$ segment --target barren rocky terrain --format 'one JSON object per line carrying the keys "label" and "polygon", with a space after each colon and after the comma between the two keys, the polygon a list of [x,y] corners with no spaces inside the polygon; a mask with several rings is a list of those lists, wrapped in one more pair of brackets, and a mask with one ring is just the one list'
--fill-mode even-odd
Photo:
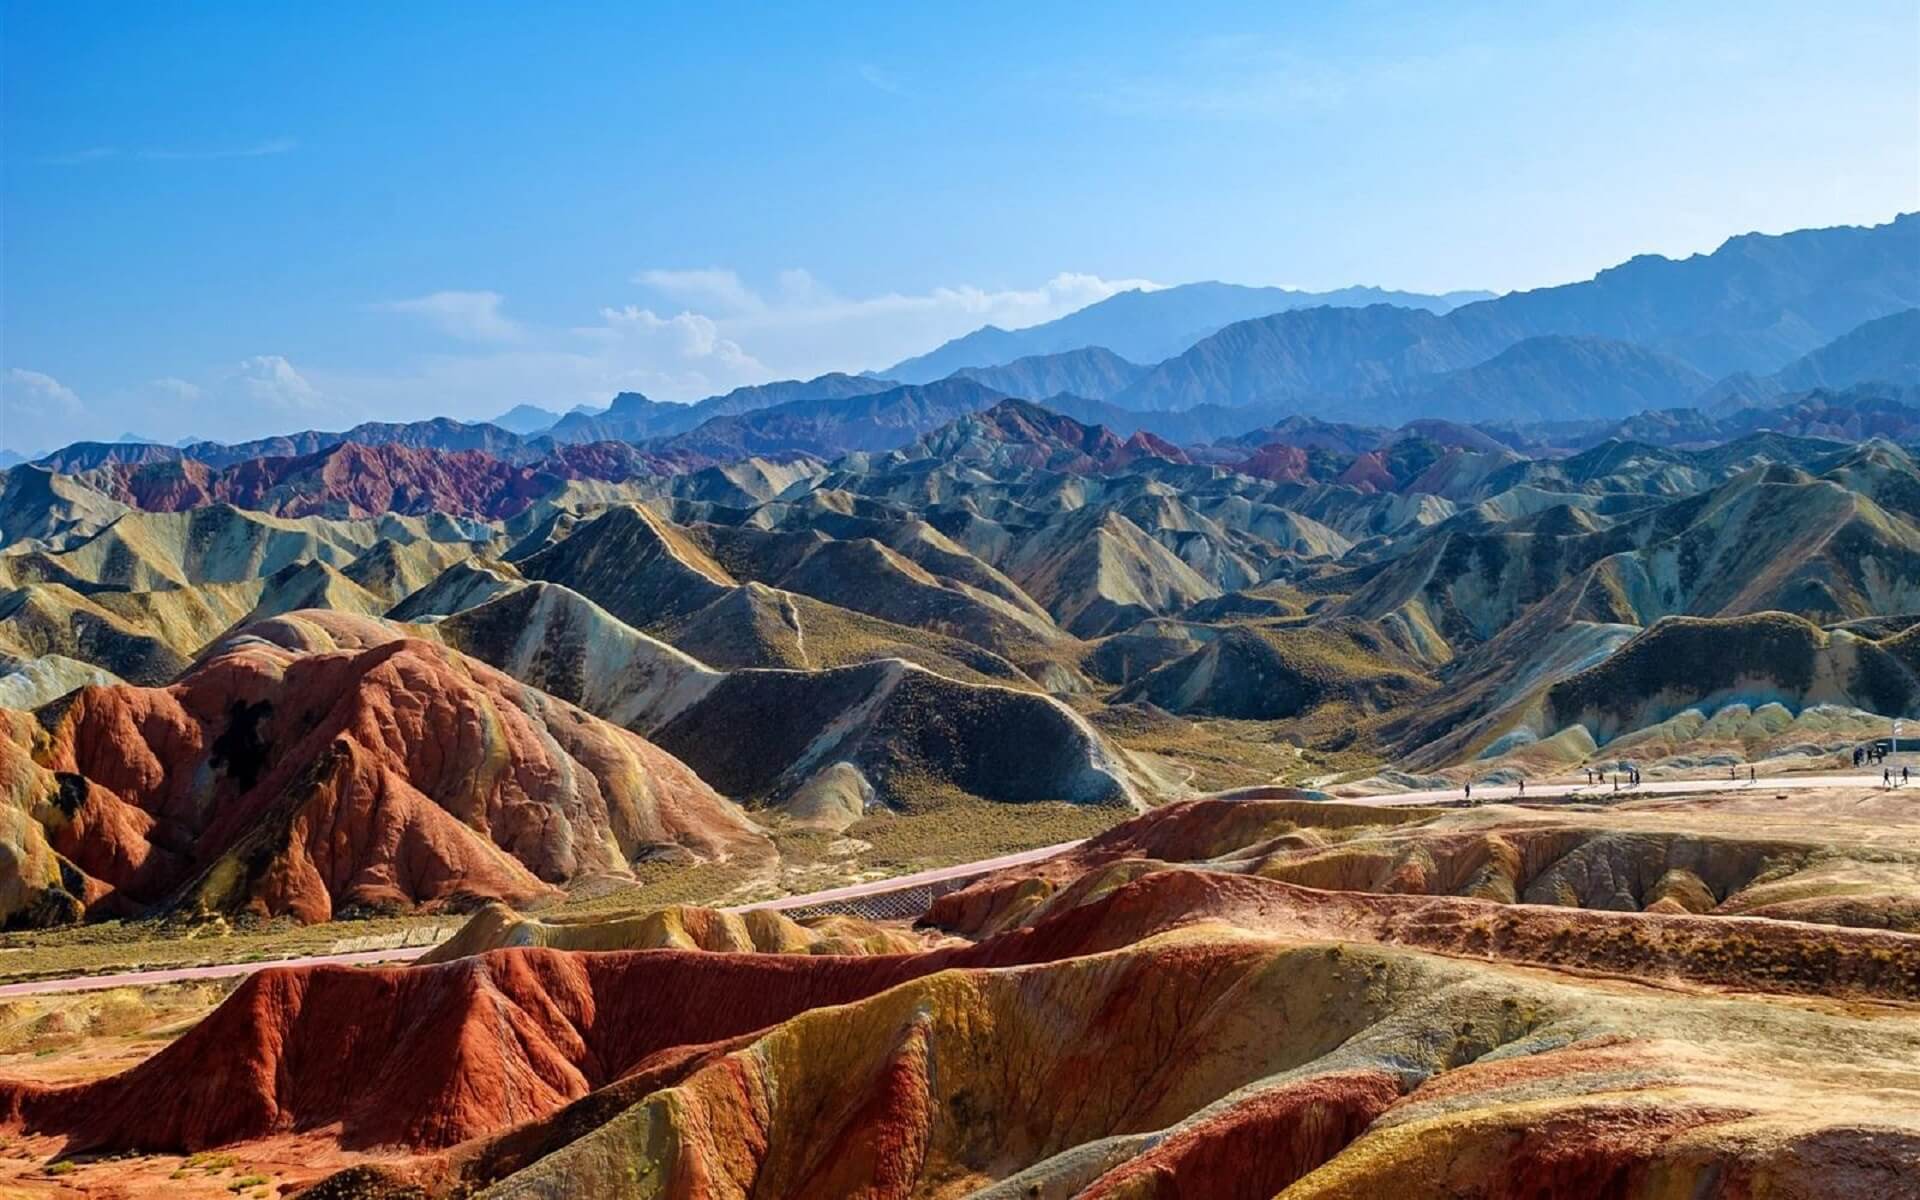
{"label": "barren rocky terrain", "polygon": [[1151,365],[1041,329],[954,343],[893,379],[823,375],[667,406],[636,395],[523,432],[443,420],[299,434],[241,446],[77,443],[0,474],[0,1193],[55,1196],[556,1197],[1900,1197],[1920,1194],[1920,779],[1920,412],[1907,218],[1871,231],[1820,231],[1866,286],[1795,289],[1779,265],[1829,243],[1761,241],[1675,264],[1702,293],[1799,305],[1793,328],[1726,298],[1671,316],[1638,259],[1587,301],[1544,293],[1414,307],[1287,305],[1191,339]]}

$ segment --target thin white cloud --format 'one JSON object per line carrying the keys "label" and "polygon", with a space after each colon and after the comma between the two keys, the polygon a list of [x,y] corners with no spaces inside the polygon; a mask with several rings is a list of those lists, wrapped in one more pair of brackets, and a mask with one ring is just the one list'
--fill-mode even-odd
{"label": "thin white cloud", "polygon": [[121,152],[115,147],[91,147],[62,154],[48,156],[40,161],[52,165],[78,165],[113,158]]}
{"label": "thin white cloud", "polygon": [[727,366],[758,371],[766,370],[734,342],[720,335],[718,326],[710,317],[686,311],[670,318],[661,318],[652,311],[630,305],[619,309],[607,308],[601,314],[606,328],[619,340],[649,341],[662,338],[682,359],[693,360],[712,359]]}
{"label": "thin white cloud", "polygon": [[422,354],[394,367],[308,370],[312,386],[329,400],[390,421],[440,414],[482,420],[524,401],[560,411],[582,403],[601,407],[618,391],[638,391],[658,400],[690,401],[748,384],[889,365],[988,323],[1017,327],[1045,321],[1130,288],[1157,288],[1153,281],[1064,272],[1033,287],[995,289],[964,285],[863,296],[842,295],[802,269],[780,272],[764,290],[750,285],[731,269],[712,268],[640,270],[632,279],[652,301],[605,305],[595,321],[563,330],[522,324],[520,341],[458,353]]}
{"label": "thin white cloud", "polygon": [[856,298],[840,294],[803,269],[780,272],[773,288],[764,293],[746,285],[734,272],[712,268],[698,273],[643,271],[634,280],[706,313],[720,337],[730,340],[781,377],[807,377],[827,371],[882,368],[986,324],[1015,329],[1044,322],[1129,289],[1161,286],[1146,279],[1109,279],[1086,273],[1063,272],[1035,287],[992,289],[969,285],[943,285],[921,292],[885,292]]}
{"label": "thin white cloud", "polygon": [[1444,92],[1452,81],[1494,68],[1491,51],[1479,46],[1452,47],[1429,54],[1331,59],[1302,52],[1285,38],[1262,34],[1223,34],[1193,38],[1174,46],[1135,69],[1106,67],[1086,80],[1080,88],[1084,102],[1117,116],[1211,120],[1283,120],[1314,117],[1363,99],[1406,98],[1413,101]]}
{"label": "thin white cloud", "polygon": [[880,91],[897,96],[903,96],[907,94],[905,86],[898,76],[872,63],[860,63],[856,69],[858,76],[869,85]]}
{"label": "thin white cloud", "polygon": [[181,162],[260,158],[288,153],[298,148],[298,140],[287,137],[278,137],[259,142],[237,146],[198,148],[166,147],[148,147],[127,151],[113,146],[97,146],[45,157],[40,161],[52,165],[78,165],[120,159],[159,162]]}
{"label": "thin white cloud", "polygon": [[595,322],[563,330],[522,325],[521,340],[482,351],[421,355],[393,368],[308,371],[320,393],[386,419],[408,419],[438,414],[481,420],[523,401],[562,411],[577,404],[603,405],[618,391],[640,391],[657,400],[694,400],[744,385],[890,365],[988,323],[1014,328],[1045,321],[1127,289],[1159,287],[1153,281],[1065,272],[1031,288],[993,289],[964,285],[854,297],[840,294],[804,270],[784,270],[764,290],[753,288],[731,269],[713,268],[641,270],[632,277],[655,301],[602,306]]}
{"label": "thin white cloud", "polygon": [[[187,434],[230,442],[307,429],[343,429],[365,418],[366,409],[349,396],[340,396],[317,384],[283,355],[254,355],[211,369],[193,380],[163,376],[135,386],[81,396],[57,379],[42,372],[10,367],[0,377],[0,448],[37,455],[77,441],[110,439],[128,428],[166,442]],[[451,393],[443,393],[433,399],[434,405],[445,405]]]}
{"label": "thin white cloud", "polygon": [[27,407],[42,407],[55,412],[77,412],[81,406],[77,394],[52,376],[41,372],[14,367],[7,369],[5,376],[5,396],[11,412]]}
{"label": "thin white cloud", "polygon": [[221,390],[250,404],[287,414],[316,413],[326,408],[321,392],[298,371],[288,359],[279,355],[259,355],[243,359],[220,378]]}
{"label": "thin white cloud", "polygon": [[171,377],[163,377],[149,381],[148,386],[160,395],[182,403],[190,403],[200,400],[205,393],[200,386],[182,379]]}
{"label": "thin white cloud", "polygon": [[85,409],[76,392],[49,374],[10,366],[0,377],[0,447],[24,454],[39,454],[91,433]]}
{"label": "thin white cloud", "polygon": [[151,148],[136,152],[136,157],[152,161],[206,161],[226,159],[240,159],[266,157],[288,153],[299,147],[297,140],[287,137],[279,137],[260,142],[236,147],[204,148]]}
{"label": "thin white cloud", "polygon": [[[637,391],[659,400],[694,400],[748,384],[890,365],[989,323],[1014,328],[1049,320],[1126,289],[1157,287],[1152,281],[1064,272],[1031,287],[991,288],[960,284],[851,297],[840,293],[803,269],[784,270],[759,289],[726,268],[641,271],[634,278],[651,299],[601,306],[592,320],[567,329],[505,318],[505,299],[494,292],[440,292],[375,306],[406,315],[470,344],[413,356],[398,362],[299,368],[284,355],[260,354],[186,378],[166,377],[92,400],[85,413],[17,435],[10,415],[0,443],[16,449],[46,448],[132,426],[166,440],[189,434],[233,441],[311,428],[340,430],[367,419],[402,421],[438,415],[480,421],[524,401],[560,411],[582,403],[600,407],[616,392]],[[8,378],[8,410],[16,396],[42,395],[73,408],[79,400],[48,377],[26,372]]]}
{"label": "thin white cloud", "polygon": [[722,268],[676,269],[653,268],[636,272],[631,281],[677,302],[730,312],[754,311],[764,307],[760,297],[744,284],[736,272]]}
{"label": "thin white cloud", "polygon": [[419,318],[452,337],[475,342],[513,342],[523,338],[521,326],[503,314],[504,297],[499,292],[444,290],[419,297],[381,303],[374,306],[378,310],[403,314]]}

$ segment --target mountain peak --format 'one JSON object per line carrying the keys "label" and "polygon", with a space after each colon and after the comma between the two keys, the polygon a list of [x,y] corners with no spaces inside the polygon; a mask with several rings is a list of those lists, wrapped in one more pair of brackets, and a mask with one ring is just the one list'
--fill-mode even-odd
{"label": "mountain peak", "polygon": [[[910,382],[928,381],[964,369],[1002,366],[1024,359],[1100,346],[1134,363],[1153,363],[1175,355],[1224,326],[1243,320],[1288,310],[1318,306],[1348,307],[1385,303],[1445,312],[1460,302],[1446,297],[1369,288],[1345,288],[1319,293],[1274,287],[1251,287],[1212,280],[1153,289],[1134,288],[1117,293],[1053,321],[1011,331],[988,325],[884,371],[889,377]],[[1455,294],[1477,298],[1480,293]]]}

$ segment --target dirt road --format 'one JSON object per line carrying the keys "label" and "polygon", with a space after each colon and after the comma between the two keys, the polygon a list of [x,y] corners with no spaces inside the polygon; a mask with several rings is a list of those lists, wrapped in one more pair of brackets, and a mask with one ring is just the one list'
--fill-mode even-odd
{"label": "dirt road", "polygon": [[[1515,785],[1478,785],[1471,790],[1473,801],[1493,801],[1670,796],[1747,791],[1880,790],[1880,773],[1874,772],[1727,780],[1711,778],[1643,781],[1640,785],[1570,782],[1529,784],[1523,796]],[[0,985],[0,998],[159,984],[245,975],[269,966],[344,965],[411,961],[432,947],[419,946],[293,958],[50,979]],[[1045,859],[1080,844],[1073,841],[944,868],[730,908],[734,913],[764,908],[779,911],[836,903],[981,875]],[[1469,799],[1462,788],[1413,791],[1354,798],[1339,798],[1339,803],[1387,807],[1459,803]],[[1217,794],[1224,799],[1255,799],[1292,790],[1254,787]],[[1905,788],[1892,788],[1893,793],[1911,792],[1920,804],[1920,776]]]}
{"label": "dirt road", "polygon": [[[426,953],[432,947],[416,946],[271,960],[149,970],[27,981],[0,986],[0,999],[32,995],[163,984],[247,975],[266,967],[393,963],[409,961]],[[1076,840],[984,860],[817,892],[732,907],[726,911],[741,912],[762,909],[781,911],[857,899],[976,876],[1045,859],[1079,844]]]}

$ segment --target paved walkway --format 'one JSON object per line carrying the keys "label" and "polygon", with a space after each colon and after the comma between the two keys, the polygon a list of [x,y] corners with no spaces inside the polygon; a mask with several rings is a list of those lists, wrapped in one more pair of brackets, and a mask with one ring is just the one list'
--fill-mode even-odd
{"label": "paved walkway", "polygon": [[[273,960],[252,961],[39,980],[0,985],[0,999],[39,994],[55,994],[243,976],[268,967],[393,963],[410,961],[425,954],[431,946],[414,946]],[[1081,843],[1072,841],[975,862],[810,893],[731,907],[724,911],[743,912],[759,909],[783,911],[845,904],[865,898],[970,879],[988,873],[1045,859]]]}
{"label": "paved walkway", "polygon": [[[1523,795],[1515,785],[1474,785],[1471,800],[1607,799],[1617,796],[1668,796],[1747,791],[1782,791],[1883,789],[1878,768],[1870,772],[1823,775],[1762,776],[1750,782],[1743,773],[1737,778],[1644,779],[1637,786],[1622,781],[1616,791],[1611,781],[1595,784],[1574,781],[1528,783]],[[1415,806],[1468,800],[1463,788],[1451,788],[1336,799],[1340,802],[1370,806]],[[1920,799],[1920,774],[1908,786],[1891,790],[1910,792]]]}
{"label": "paved walkway", "polygon": [[1044,860],[1081,844],[1075,840],[988,859],[796,896],[783,897],[724,909],[730,912],[761,910],[782,911],[814,907],[918,887],[976,877],[1004,869]]}
{"label": "paved walkway", "polygon": [[419,946],[305,957],[294,959],[239,962],[190,967],[170,968],[19,982],[0,986],[0,999],[39,994],[66,993],[120,987],[172,983],[246,975],[267,967],[301,965],[347,965],[410,960],[426,953],[430,947]]}

